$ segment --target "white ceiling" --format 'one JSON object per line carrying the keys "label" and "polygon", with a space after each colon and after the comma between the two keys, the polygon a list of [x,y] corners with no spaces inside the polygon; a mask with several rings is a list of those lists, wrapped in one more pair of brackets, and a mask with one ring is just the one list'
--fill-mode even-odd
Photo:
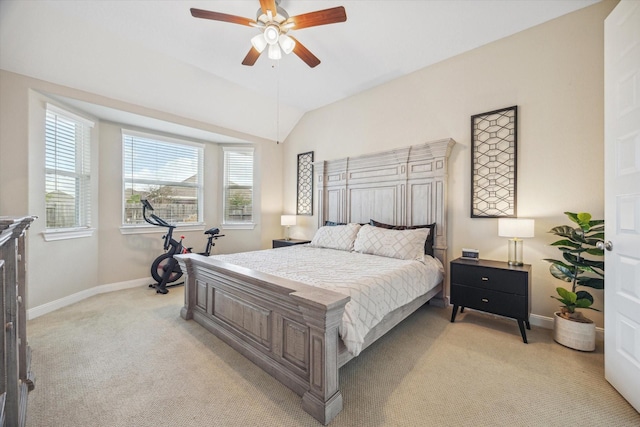
{"label": "white ceiling", "polygon": [[370,0],[346,0],[338,1],[282,0],[280,4],[291,16],[342,5],[347,13],[347,22],[292,31],[293,35],[323,62],[313,70],[292,53],[277,63],[268,59],[265,52],[251,68],[240,64],[250,47],[250,39],[259,30],[236,24],[193,18],[188,10],[192,7],[256,19],[259,0],[211,1],[134,1],[0,0],[0,68],[83,90],[110,98],[178,115],[212,125],[209,130],[239,138],[255,136],[271,140],[283,140],[305,112],[324,106],[443,60],[592,4],[599,0]]}

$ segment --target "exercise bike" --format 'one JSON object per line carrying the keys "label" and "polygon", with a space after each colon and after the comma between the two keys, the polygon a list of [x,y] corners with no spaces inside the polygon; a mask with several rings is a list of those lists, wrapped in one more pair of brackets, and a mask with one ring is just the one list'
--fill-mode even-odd
{"label": "exercise bike", "polygon": [[[175,283],[183,274],[177,261],[173,256],[177,254],[184,254],[192,252],[191,248],[185,248],[182,243],[185,236],[180,236],[180,241],[173,239],[173,230],[177,227],[170,224],[161,218],[152,213],[147,218],[147,210],[152,211],[154,210],[152,206],[148,200],[141,200],[143,207],[143,217],[146,222],[152,225],[169,228],[167,232],[163,237],[164,241],[163,246],[165,253],[157,257],[153,262],[151,268],[151,274],[156,283],[148,285],[150,287],[155,288],[157,293],[166,294],[169,292],[167,288],[183,284],[184,282]],[[220,230],[214,227],[205,231],[204,234],[208,236],[205,251],[199,253],[200,255],[209,256],[212,248],[216,245],[214,241],[225,235],[219,234]]]}

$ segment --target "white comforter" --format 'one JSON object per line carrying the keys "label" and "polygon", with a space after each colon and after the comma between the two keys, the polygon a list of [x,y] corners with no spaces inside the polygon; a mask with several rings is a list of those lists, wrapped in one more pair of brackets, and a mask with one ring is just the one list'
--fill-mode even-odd
{"label": "white comforter", "polygon": [[317,286],[350,296],[351,300],[346,305],[340,329],[340,335],[348,351],[356,357],[360,352],[366,335],[386,314],[424,294],[441,282],[443,277],[443,266],[437,259],[425,255],[424,262],[391,258],[301,245],[275,249],[213,256],[216,259],[277,276],[294,280],[313,286]]}

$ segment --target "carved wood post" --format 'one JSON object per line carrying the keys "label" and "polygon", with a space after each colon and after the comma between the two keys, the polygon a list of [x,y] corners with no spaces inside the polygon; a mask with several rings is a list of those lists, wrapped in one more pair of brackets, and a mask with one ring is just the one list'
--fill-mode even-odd
{"label": "carved wood post", "polygon": [[338,328],[341,322],[345,304],[351,299],[347,296],[336,294],[336,298],[331,301],[327,300],[325,304],[320,304],[316,301],[311,301],[298,295],[292,294],[294,298],[298,299],[299,307],[309,329],[310,350],[309,359],[309,390],[303,394],[303,409],[326,426],[342,409],[343,405],[342,395],[339,389],[338,373],[339,369],[338,362]]}
{"label": "carved wood post", "polygon": [[196,304],[196,299],[197,291],[195,283],[195,278],[196,276],[193,272],[193,263],[191,262],[190,255],[175,255],[176,260],[177,259],[184,276],[184,302],[185,304],[181,310],[180,314],[183,319],[188,320],[193,319],[193,309]]}
{"label": "carved wood post", "polygon": [[318,229],[324,225],[324,220],[327,216],[326,207],[324,201],[326,197],[325,190],[326,186],[325,182],[326,178],[325,171],[325,166],[326,162],[325,161],[321,162],[317,162],[313,163],[313,167],[315,174],[314,179],[317,179],[316,187],[317,195],[316,199],[318,204],[317,208],[318,216]]}

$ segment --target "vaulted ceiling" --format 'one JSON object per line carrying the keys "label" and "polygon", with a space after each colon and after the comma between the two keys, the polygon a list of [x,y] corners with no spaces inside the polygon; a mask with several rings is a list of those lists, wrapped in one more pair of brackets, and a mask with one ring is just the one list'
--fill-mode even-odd
{"label": "vaulted ceiling", "polygon": [[290,31],[293,35],[322,61],[312,69],[292,53],[275,62],[264,53],[253,67],[242,66],[241,62],[251,47],[250,39],[259,32],[255,28],[224,22],[192,18],[189,8],[198,8],[256,19],[259,0],[211,1],[132,1],[0,0],[0,68],[137,105],[174,114],[212,125],[220,137],[284,139],[302,116],[308,112],[459,54],[595,3],[599,0],[411,0],[333,1],[281,0],[280,5],[292,16],[337,6],[345,6],[347,22]]}

